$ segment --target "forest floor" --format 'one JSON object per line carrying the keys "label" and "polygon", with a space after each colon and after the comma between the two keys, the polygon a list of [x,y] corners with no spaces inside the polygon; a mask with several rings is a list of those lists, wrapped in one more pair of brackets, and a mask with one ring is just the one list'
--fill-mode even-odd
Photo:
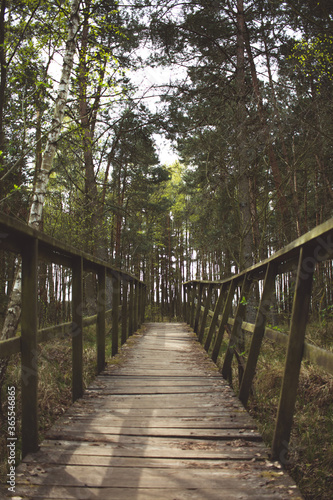
{"label": "forest floor", "polygon": [[[333,377],[303,361],[300,378],[298,396],[292,434],[289,449],[289,454],[285,467],[296,482],[306,500],[330,500],[333,496]],[[62,415],[71,404],[71,341],[55,340],[49,343],[39,346],[39,430],[41,438],[58,417]],[[256,419],[258,427],[267,445],[270,446],[272,439],[284,364],[285,349],[266,340],[263,345],[249,406],[250,413]],[[7,386],[15,385],[17,400],[17,436],[20,436],[20,364],[18,356],[13,356],[8,368],[7,377],[2,389],[2,413],[0,417],[0,482],[5,484],[7,471],[6,427],[7,403]],[[91,326],[84,329],[84,352],[85,360],[84,385],[88,385],[94,377],[96,367],[95,328]],[[111,358],[111,345],[107,345],[107,360],[108,364],[122,363],[126,354],[126,346],[117,357]],[[317,325],[310,326],[308,340],[319,346],[320,329]],[[332,348],[333,323],[325,327],[325,348]],[[237,392],[237,367],[235,363],[234,368],[234,388]],[[135,342],[137,337],[135,334],[127,343]],[[19,463],[20,445],[18,441],[17,458]]]}

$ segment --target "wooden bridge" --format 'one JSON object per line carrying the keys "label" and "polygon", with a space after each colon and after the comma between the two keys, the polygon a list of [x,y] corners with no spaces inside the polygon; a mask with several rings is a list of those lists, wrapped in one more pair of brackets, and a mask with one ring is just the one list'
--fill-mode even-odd
{"label": "wooden bridge", "polygon": [[[4,484],[2,498],[101,499],[172,500],[201,499],[276,499],[301,498],[300,493],[280,464],[288,448],[301,362],[304,357],[333,374],[332,353],[307,345],[304,339],[308,308],[311,302],[311,282],[317,263],[333,258],[333,219],[319,226],[270,258],[222,282],[189,282],[184,284],[184,323],[144,324],[145,286],[138,278],[50,238],[4,216],[0,216],[2,248],[22,254],[22,307],[21,336],[0,342],[0,359],[21,352],[22,368],[22,464],[13,472],[15,487],[12,491]],[[38,377],[37,343],[68,332],[72,340],[72,391],[74,404],[49,432],[39,447],[37,400]],[[265,447],[253,421],[244,408],[255,371],[262,340],[265,335],[288,346],[273,445],[271,451]],[[40,257],[73,268],[72,323],[37,332],[37,270]],[[83,269],[97,274],[99,287],[96,332],[98,377],[87,390],[83,391],[82,333],[84,321],[82,314]],[[264,328],[276,275],[291,269],[297,274],[290,331],[287,335]],[[239,400],[227,384],[232,360],[237,351],[237,343],[244,330],[253,333],[250,348],[240,387]],[[105,285],[107,274],[112,278],[112,353],[117,355],[121,339],[123,361],[117,366],[105,368]],[[254,325],[244,322],[245,308],[253,281],[264,282]],[[231,329],[221,376],[214,363],[221,354],[223,335],[229,324]],[[130,335],[134,340],[129,348],[126,341]],[[121,310],[121,327],[119,332],[119,314]]]}

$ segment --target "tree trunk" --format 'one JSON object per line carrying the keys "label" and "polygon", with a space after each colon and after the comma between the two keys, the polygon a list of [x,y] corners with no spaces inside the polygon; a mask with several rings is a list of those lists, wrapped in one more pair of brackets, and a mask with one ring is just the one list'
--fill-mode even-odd
{"label": "tree trunk", "polygon": [[[43,207],[49,176],[56,151],[57,142],[60,135],[70,83],[70,77],[74,59],[75,51],[75,40],[79,25],[79,14],[78,12],[80,0],[72,0],[71,9],[65,55],[63,61],[62,73],[58,90],[52,122],[43,156],[41,167],[36,178],[36,182],[32,198],[32,203],[28,220],[28,224],[38,230],[42,221],[42,215]],[[1,335],[1,339],[11,338],[15,335],[21,312],[21,267],[19,266],[17,270],[15,279],[5,320]]]}

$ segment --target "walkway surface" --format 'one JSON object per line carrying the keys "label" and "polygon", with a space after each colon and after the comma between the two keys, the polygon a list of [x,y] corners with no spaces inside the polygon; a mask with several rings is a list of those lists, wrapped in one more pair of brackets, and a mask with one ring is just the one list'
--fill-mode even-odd
{"label": "walkway surface", "polygon": [[288,475],[283,472],[280,464],[268,462],[268,452],[252,420],[186,326],[178,323],[155,323],[146,325],[146,332],[129,347],[124,349],[126,361],[106,369],[87,390],[83,398],[75,403],[50,431],[39,452],[27,456],[17,471],[16,498],[42,499],[160,500],[291,499],[302,497]]}

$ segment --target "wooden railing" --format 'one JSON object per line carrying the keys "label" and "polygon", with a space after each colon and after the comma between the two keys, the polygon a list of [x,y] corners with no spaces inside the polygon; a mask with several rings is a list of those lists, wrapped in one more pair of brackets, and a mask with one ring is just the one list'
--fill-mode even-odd
{"label": "wooden railing", "polygon": [[[222,376],[227,379],[230,375],[232,361],[235,354],[239,357],[236,347],[242,338],[244,330],[253,333],[239,389],[239,397],[243,404],[247,405],[261,347],[264,336],[286,345],[287,349],[283,378],[272,446],[272,458],[282,460],[287,454],[297,394],[298,382],[302,358],[309,361],[333,374],[333,353],[308,344],[305,340],[305,333],[309,309],[312,300],[311,293],[313,277],[317,264],[333,257],[333,218],[293,242],[267,259],[227,279],[217,282],[195,280],[184,283],[184,317],[198,335],[198,340],[204,343],[205,349],[210,352],[212,360],[217,363],[225,330],[229,330],[230,336],[222,364]],[[266,320],[270,310],[275,289],[275,282],[277,275],[292,271],[296,276],[289,333],[285,334],[270,328],[265,328]],[[255,323],[251,324],[244,321],[251,285],[256,281],[263,281],[260,302],[257,306]],[[214,310],[211,310],[212,296],[214,292],[216,298]],[[208,332],[205,332],[208,316],[212,317]],[[233,319],[230,312],[234,309],[235,313]],[[240,293],[235,294],[238,287]]]}
{"label": "wooden railing", "polygon": [[[22,423],[22,455],[38,450],[38,403],[37,399],[38,375],[37,343],[68,333],[72,340],[72,397],[73,401],[81,397],[83,393],[83,326],[96,320],[97,368],[98,374],[105,367],[106,314],[111,314],[112,330],[112,355],[117,354],[119,342],[119,317],[121,313],[121,343],[125,342],[128,336],[134,333],[140,326],[144,319],[145,299],[145,284],[133,275],[117,269],[105,262],[35,230],[12,218],[0,214],[0,248],[21,255],[22,261],[21,335],[0,342],[0,358],[5,358],[17,353],[21,353]],[[72,269],[72,322],[38,331],[37,325],[38,265],[39,259],[65,266]],[[97,277],[98,287],[97,300],[97,315],[90,318],[83,318],[83,271],[94,273]],[[106,311],[106,276],[112,279],[112,311]]]}

